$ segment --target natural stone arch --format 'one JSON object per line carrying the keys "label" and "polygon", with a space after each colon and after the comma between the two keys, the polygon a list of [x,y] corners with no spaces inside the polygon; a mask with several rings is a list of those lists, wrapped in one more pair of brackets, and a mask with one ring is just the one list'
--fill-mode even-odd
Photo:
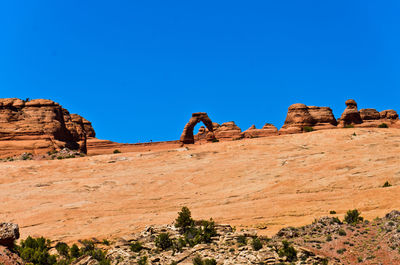
{"label": "natural stone arch", "polygon": [[197,113],[193,113],[191,118],[187,124],[185,126],[181,136],[180,141],[185,144],[193,144],[194,142],[194,138],[193,131],[196,124],[202,121],[209,131],[206,139],[211,141],[215,139],[213,127],[213,124],[211,120],[205,112],[199,112]]}

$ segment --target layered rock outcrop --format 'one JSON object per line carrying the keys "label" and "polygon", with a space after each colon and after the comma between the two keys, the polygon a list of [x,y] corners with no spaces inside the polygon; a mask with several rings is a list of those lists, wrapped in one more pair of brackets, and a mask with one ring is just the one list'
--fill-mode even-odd
{"label": "layered rock outcrop", "polygon": [[336,119],[335,119],[331,109],[327,107],[306,106],[305,104],[298,103],[290,106],[288,110],[287,116],[284,124],[278,133],[283,134],[299,133],[303,131],[305,127],[312,127],[317,130],[320,129],[327,129],[335,127],[337,123]]}
{"label": "layered rock outcrop", "polygon": [[67,110],[62,108],[59,104],[50,100],[42,99],[38,99],[27,101],[14,98],[0,99],[0,146],[2,151],[0,155],[7,153],[7,150],[11,150],[15,153],[16,150],[27,151],[34,153],[38,151],[58,150],[66,147],[73,150],[79,150],[85,153],[87,137],[96,136],[90,122],[75,114],[70,114]]}
{"label": "layered rock outcrop", "polygon": [[278,133],[278,130],[274,125],[267,123],[260,129],[258,129],[253,125],[245,131],[242,133],[242,137],[245,138],[254,138],[270,136],[279,134]]}
{"label": "layered rock outcrop", "polygon": [[14,252],[16,251],[11,251],[14,245],[15,240],[17,240],[20,236],[19,232],[19,228],[17,224],[11,223],[0,223],[0,264],[7,265],[21,265],[26,263]]}

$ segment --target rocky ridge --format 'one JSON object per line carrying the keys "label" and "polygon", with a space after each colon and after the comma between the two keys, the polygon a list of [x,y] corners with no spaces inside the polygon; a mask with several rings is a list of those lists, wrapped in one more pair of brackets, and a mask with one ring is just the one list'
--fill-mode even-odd
{"label": "rocky ridge", "polygon": [[44,99],[24,100],[13,98],[0,99],[0,155],[13,154],[17,153],[16,149],[21,151],[19,152],[44,153],[53,150],[59,150],[63,148],[68,148],[72,150],[78,150],[83,153],[87,153],[86,144],[87,139],[91,137],[95,137],[95,132],[90,122],[76,114],[71,114],[59,104],[52,101]]}

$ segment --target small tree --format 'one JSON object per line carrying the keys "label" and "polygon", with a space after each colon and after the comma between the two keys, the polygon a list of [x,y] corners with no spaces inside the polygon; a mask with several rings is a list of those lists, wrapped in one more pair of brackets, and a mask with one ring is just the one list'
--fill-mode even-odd
{"label": "small tree", "polygon": [[163,250],[166,250],[170,248],[173,244],[172,240],[170,238],[168,233],[162,233],[158,235],[155,240],[155,245],[159,248]]}
{"label": "small tree", "polygon": [[188,229],[194,225],[194,220],[192,219],[190,210],[186,207],[182,207],[181,212],[178,213],[178,216],[176,220],[175,221],[175,227],[180,228],[181,228],[182,232],[186,232]]}
{"label": "small tree", "polygon": [[348,210],[344,219],[346,223],[351,224],[356,224],[361,221],[363,221],[363,217],[360,216],[360,212],[356,209],[352,210]]}
{"label": "small tree", "polygon": [[287,257],[287,261],[291,262],[297,260],[297,252],[292,245],[291,247],[290,244],[288,241],[284,240],[283,242],[282,240],[283,246],[278,252],[278,255],[281,257],[285,256]]}
{"label": "small tree", "polygon": [[259,238],[258,237],[254,237],[256,238],[253,238],[252,242],[252,246],[253,250],[257,251],[259,250],[263,247],[261,242]]}

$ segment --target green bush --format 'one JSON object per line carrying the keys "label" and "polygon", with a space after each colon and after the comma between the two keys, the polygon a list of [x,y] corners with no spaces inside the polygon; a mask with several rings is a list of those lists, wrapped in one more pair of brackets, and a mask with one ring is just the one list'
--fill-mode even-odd
{"label": "green bush", "polygon": [[182,232],[186,232],[186,230],[194,225],[194,220],[192,219],[190,210],[186,207],[182,207],[181,211],[178,214],[178,216],[175,221],[175,227],[180,228]]}
{"label": "green bush", "polygon": [[163,250],[166,250],[172,247],[173,243],[168,233],[162,233],[158,235],[155,240],[155,245],[159,248]]}
{"label": "green bush", "polygon": [[121,151],[117,149],[116,148],[113,152],[114,154],[118,154],[122,152]]}
{"label": "green bush", "polygon": [[354,128],[354,125],[350,124],[348,124],[343,127],[345,128]]}
{"label": "green bush", "polygon": [[383,186],[384,187],[391,187],[392,185],[387,181],[386,181]]}
{"label": "green bush", "polygon": [[332,210],[328,213],[332,214],[336,214],[336,211]]}
{"label": "green bush", "polygon": [[303,126],[303,132],[310,132],[314,131],[314,128],[309,126],[305,126],[304,128]]}
{"label": "green bush", "polygon": [[140,242],[136,241],[137,242],[132,243],[130,246],[131,251],[136,252],[140,252],[143,248],[142,244]]}
{"label": "green bush", "polygon": [[215,265],[217,264],[215,260],[216,259],[205,259],[203,260],[200,256],[196,256],[193,260],[193,265]]}
{"label": "green bush", "polygon": [[73,258],[78,258],[80,256],[80,252],[79,247],[75,244],[73,244],[70,249],[70,256]]}
{"label": "green bush", "polygon": [[238,244],[241,245],[247,245],[247,238],[243,235],[239,235],[236,239]]}
{"label": "green bush", "polygon": [[360,222],[361,221],[363,221],[363,217],[360,216],[360,212],[356,209],[352,210],[348,210],[345,216],[344,221],[349,224],[353,224],[354,225]]}
{"label": "green bush", "polygon": [[344,231],[346,230],[340,229],[339,228],[338,234],[341,236],[345,236],[348,234]]}
{"label": "green bush", "polygon": [[388,128],[388,125],[385,123],[380,124],[378,127],[381,128]]}
{"label": "green bush", "polygon": [[48,251],[50,248],[50,240],[46,240],[46,239],[42,237],[38,238],[33,238],[29,236],[25,239],[27,240],[22,240],[19,246],[15,247],[20,257],[25,261],[29,263],[32,263],[36,265],[51,265],[57,262],[55,255],[50,255]]}
{"label": "green bush", "polygon": [[259,238],[255,237],[256,238],[253,238],[252,242],[252,246],[253,250],[257,251],[260,250],[263,246]]}
{"label": "green bush", "polygon": [[55,247],[55,248],[59,254],[60,255],[64,257],[69,258],[69,254],[70,250],[69,246],[66,243],[62,242],[58,242]]}
{"label": "green bush", "polygon": [[284,257],[285,256],[289,262],[296,261],[297,259],[297,252],[292,245],[291,247],[290,244],[288,241],[284,240],[282,242],[283,246],[280,250],[279,248],[278,254],[280,257]]}
{"label": "green bush", "polygon": [[138,265],[146,265],[147,263],[147,258],[148,260],[147,256],[144,256],[140,258],[138,262]]}

